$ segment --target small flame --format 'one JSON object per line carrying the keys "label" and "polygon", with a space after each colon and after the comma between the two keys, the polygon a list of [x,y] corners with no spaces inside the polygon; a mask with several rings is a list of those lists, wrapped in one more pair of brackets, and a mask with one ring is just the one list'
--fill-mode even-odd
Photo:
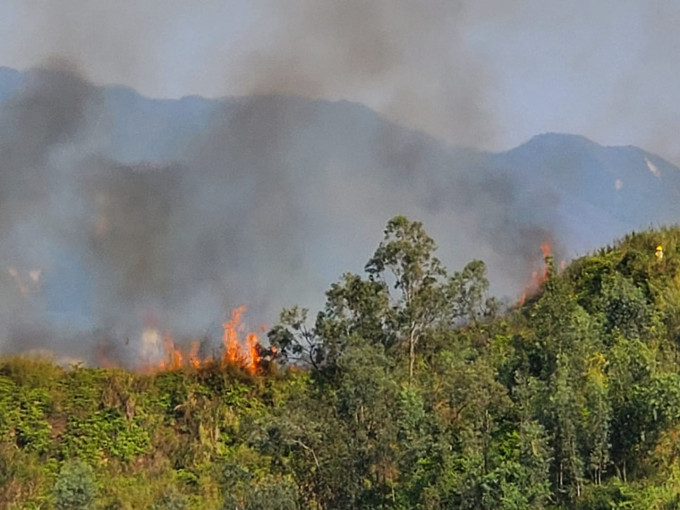
{"label": "small flame", "polygon": [[255,373],[258,367],[260,359],[259,350],[259,339],[255,333],[248,333],[246,337],[245,348],[240,340],[239,335],[244,329],[241,323],[242,316],[246,309],[245,305],[232,310],[232,316],[230,320],[223,324],[224,331],[223,338],[223,342],[225,350],[223,360],[228,363],[240,365],[246,369],[249,373]]}
{"label": "small flame", "polygon": [[178,370],[183,368],[183,357],[181,351],[176,347],[172,338],[168,333],[163,338],[164,349],[165,349],[167,359],[162,361],[161,362],[161,367],[170,370]]}
{"label": "small flame", "polygon": [[552,255],[552,248],[550,240],[545,240],[540,246],[543,262],[544,260],[544,266],[542,270],[533,270],[530,281],[526,285],[518,302],[518,306],[521,306],[525,304],[527,298],[537,293],[541,286],[548,278],[548,265],[545,263],[546,259]]}
{"label": "small flame", "polygon": [[223,342],[225,350],[224,353],[224,359],[229,362],[234,364],[239,362],[241,351],[238,336],[238,329],[241,329],[240,324],[242,315],[245,310],[244,305],[233,310],[231,319],[223,324]]}
{"label": "small flame", "polygon": [[201,365],[201,361],[199,357],[199,353],[200,345],[198,341],[193,341],[190,348],[189,359],[191,365],[194,369],[198,369]]}
{"label": "small flame", "polygon": [[543,259],[551,255],[551,245],[549,241],[545,241],[540,246]]}
{"label": "small flame", "polygon": [[253,333],[249,333],[247,337],[247,344],[249,361],[247,366],[248,372],[254,373],[258,368],[261,357],[259,353],[259,340],[257,336]]}

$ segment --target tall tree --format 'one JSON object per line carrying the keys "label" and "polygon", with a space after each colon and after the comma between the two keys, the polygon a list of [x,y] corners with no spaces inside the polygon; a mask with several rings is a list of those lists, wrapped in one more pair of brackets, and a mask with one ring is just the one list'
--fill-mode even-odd
{"label": "tall tree", "polygon": [[442,309],[446,297],[442,283],[446,273],[439,259],[434,256],[436,245],[433,239],[428,236],[420,222],[412,222],[403,216],[396,216],[388,222],[383,240],[365,267],[371,281],[378,281],[397,290],[397,294],[392,296],[392,305],[395,310],[400,331],[408,346],[409,370],[409,380],[413,378],[417,346],[425,330],[431,325],[442,318]]}

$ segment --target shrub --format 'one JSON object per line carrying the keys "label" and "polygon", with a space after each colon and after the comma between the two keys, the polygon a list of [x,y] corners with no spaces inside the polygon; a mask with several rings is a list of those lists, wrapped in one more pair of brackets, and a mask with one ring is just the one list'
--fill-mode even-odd
{"label": "shrub", "polygon": [[95,499],[97,494],[97,489],[95,477],[93,470],[88,464],[82,461],[70,461],[65,464],[60,471],[54,486],[53,491],[55,502],[55,508],[58,510],[83,510],[93,508]]}

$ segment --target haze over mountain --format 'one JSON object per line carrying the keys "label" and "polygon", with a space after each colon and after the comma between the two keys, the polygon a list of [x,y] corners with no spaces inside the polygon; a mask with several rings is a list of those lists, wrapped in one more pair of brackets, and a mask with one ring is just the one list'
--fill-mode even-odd
{"label": "haze over mountain", "polygon": [[116,339],[137,334],[149,322],[183,334],[218,330],[227,310],[245,303],[253,320],[271,324],[282,307],[297,304],[319,307],[318,296],[345,270],[360,272],[380,240],[385,221],[398,213],[424,222],[429,233],[440,243],[439,257],[454,271],[475,258],[487,262],[494,293],[516,299],[530,275],[541,263],[540,243],[551,240],[558,258],[567,258],[601,246],[634,229],[677,221],[680,216],[680,168],[637,147],[604,147],[579,135],[543,134],[508,152],[494,153],[451,147],[432,137],[401,127],[360,104],[278,96],[258,96],[209,100],[194,96],[172,101],[148,99],[125,87],[95,87],[73,72],[55,69],[20,72],[0,67],[0,265],[3,269],[0,291],[0,345],[9,350],[24,348],[50,332],[50,341],[83,354],[71,339],[95,328]]}

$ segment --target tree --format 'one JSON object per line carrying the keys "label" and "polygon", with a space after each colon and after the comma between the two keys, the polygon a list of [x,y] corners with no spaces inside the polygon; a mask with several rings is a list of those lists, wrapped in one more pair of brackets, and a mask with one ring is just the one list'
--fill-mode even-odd
{"label": "tree", "polygon": [[388,222],[383,240],[365,268],[371,281],[378,281],[387,286],[390,280],[399,292],[398,296],[392,296],[392,305],[395,310],[400,332],[404,336],[408,346],[409,368],[409,380],[413,379],[416,352],[416,348],[425,330],[431,325],[442,318],[442,307],[446,298],[442,283],[446,273],[439,260],[433,254],[436,249],[435,241],[428,236],[420,222],[412,222],[403,216],[396,216]]}
{"label": "tree", "polygon": [[603,280],[601,293],[606,326],[609,333],[620,331],[626,338],[633,339],[644,337],[646,331],[652,324],[653,315],[643,291],[631,280],[626,278],[619,273],[614,273]]}
{"label": "tree", "polygon": [[465,266],[463,270],[452,275],[447,285],[446,294],[447,304],[452,307],[452,318],[455,320],[459,319],[464,323],[475,323],[482,319],[493,317],[496,313],[499,305],[494,298],[487,298],[489,283],[486,276],[486,267],[483,261],[473,260]]}
{"label": "tree", "polygon": [[381,344],[386,355],[398,357],[406,345],[409,381],[413,380],[417,353],[424,337],[432,336],[437,331],[447,333],[464,324],[471,324],[492,316],[497,307],[495,301],[487,298],[489,284],[484,263],[476,260],[450,277],[438,258],[434,256],[437,244],[425,231],[421,222],[411,222],[403,216],[396,216],[387,223],[384,238],[366,265],[367,280],[358,275],[347,273],[327,291],[325,308],[318,314],[313,328],[306,326],[307,310],[295,307],[281,313],[280,323],[269,332],[272,349],[268,354],[280,361],[304,365],[333,372],[343,351],[347,348],[350,338],[360,338],[372,344]]}
{"label": "tree", "polygon": [[279,318],[279,323],[268,332],[269,349],[263,353],[286,364],[293,363],[304,367],[308,366],[319,370],[326,357],[326,351],[313,330],[307,326],[307,309],[296,306],[282,311]]}

